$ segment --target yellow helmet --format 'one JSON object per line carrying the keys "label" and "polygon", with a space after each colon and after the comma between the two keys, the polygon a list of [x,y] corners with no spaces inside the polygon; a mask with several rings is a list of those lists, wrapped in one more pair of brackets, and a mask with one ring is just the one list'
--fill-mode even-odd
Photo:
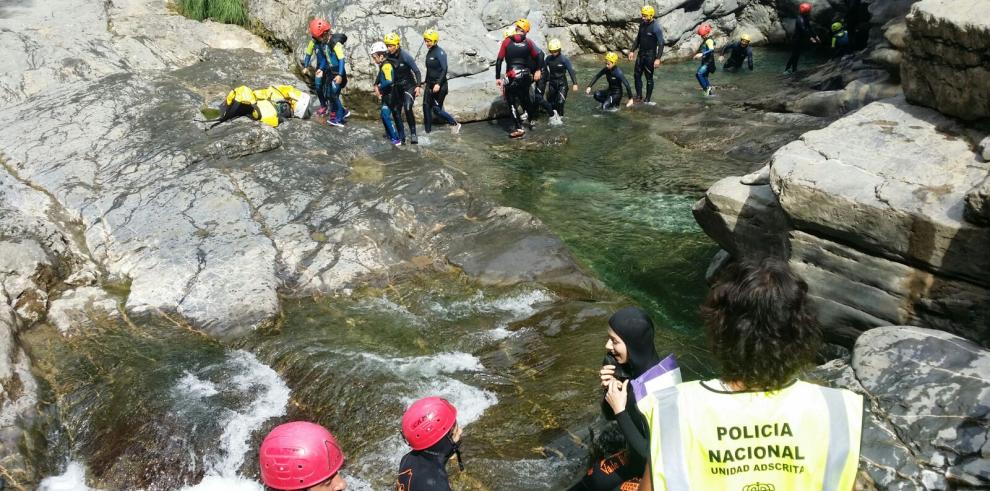
{"label": "yellow helmet", "polygon": [[398,34],[394,32],[389,32],[384,36],[383,40],[386,45],[396,45],[396,46],[400,45],[400,38]]}
{"label": "yellow helmet", "polygon": [[644,5],[641,9],[641,15],[651,18],[655,16],[655,10],[653,6],[649,5]]}
{"label": "yellow helmet", "polygon": [[530,22],[526,18],[521,18],[513,24],[520,29],[525,33],[529,33],[531,28]]}
{"label": "yellow helmet", "polygon": [[423,33],[423,37],[425,40],[429,40],[435,43],[439,41],[439,32],[434,29],[428,29]]}
{"label": "yellow helmet", "polygon": [[740,36],[740,40],[744,42],[749,43],[753,40],[752,39],[750,35],[746,33],[745,33]]}
{"label": "yellow helmet", "polygon": [[511,26],[504,29],[503,34],[504,38],[512,37],[515,33],[515,26]]}
{"label": "yellow helmet", "polygon": [[561,43],[559,39],[551,39],[548,43],[548,51],[553,52],[560,51],[561,49]]}
{"label": "yellow helmet", "polygon": [[604,56],[604,58],[606,62],[614,64],[618,62],[619,58],[618,54],[614,52],[607,52]]}

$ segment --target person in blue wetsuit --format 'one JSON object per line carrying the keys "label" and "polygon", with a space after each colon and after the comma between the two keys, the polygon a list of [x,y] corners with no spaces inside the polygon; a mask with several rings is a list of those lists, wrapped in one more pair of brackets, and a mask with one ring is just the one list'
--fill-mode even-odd
{"label": "person in blue wetsuit", "polygon": [[740,70],[745,62],[751,72],[754,69],[752,48],[750,47],[751,39],[750,35],[745,33],[740,36],[740,40],[727,45],[720,51],[720,60],[728,53],[729,59],[723,64],[723,69],[728,72],[734,72]]}
{"label": "person in blue wetsuit", "polygon": [[[634,74],[636,93],[636,99],[651,105],[651,99],[654,86],[654,70],[660,66],[665,40],[660,22],[655,19],[655,8],[649,5],[644,5],[641,9],[641,22],[638,32],[628,56],[630,60],[636,59]],[[645,74],[646,80],[646,93],[644,99],[642,91],[642,78]]]}
{"label": "person in blue wetsuit", "polygon": [[444,110],[443,103],[448,92],[447,79],[448,64],[446,52],[438,45],[439,33],[433,29],[428,29],[423,33],[425,45],[429,48],[426,57],[426,84],[423,102],[424,130],[429,134],[432,129],[432,123],[434,114],[445,121],[450,127],[451,133],[458,134],[461,126],[454,117]]}
{"label": "person in blue wetsuit", "polygon": [[545,57],[544,62],[547,82],[546,91],[546,106],[553,115],[552,122],[561,123],[560,119],[564,114],[564,108],[569,89],[567,78],[569,76],[575,92],[578,88],[575,71],[569,59],[561,53],[561,40],[552,38],[548,43],[549,55]]}
{"label": "person in blue wetsuit", "polygon": [[370,49],[373,61],[380,67],[374,83],[374,91],[380,102],[380,116],[387,135],[393,145],[398,146],[402,145],[403,135],[395,127],[402,128],[398,115],[394,110],[396,102],[393,96],[394,74],[394,67],[386,60],[387,48],[383,42],[375,42]]}
{"label": "person in blue wetsuit", "polygon": [[309,73],[309,65],[314,55],[317,63],[317,68],[314,79],[314,84],[320,103],[320,108],[316,113],[321,117],[329,112],[333,116],[328,119],[327,123],[336,126],[343,126],[344,120],[348,114],[341,101],[340,94],[347,83],[345,65],[345,58],[343,45],[346,40],[346,36],[342,34],[333,34],[329,23],[322,19],[314,19],[309,26],[312,37],[305,50],[304,65],[304,73]]}
{"label": "person in blue wetsuit", "polygon": [[613,52],[607,52],[604,57],[606,66],[598,72],[586,89],[586,94],[591,94],[592,88],[601,77],[605,76],[608,83],[608,89],[599,90],[594,93],[594,99],[601,104],[602,110],[613,110],[618,108],[621,102],[622,96],[623,86],[629,99],[626,107],[633,105],[632,92],[630,86],[617,64],[619,58],[617,53]]}
{"label": "person in blue wetsuit", "polygon": [[697,31],[698,35],[702,37],[702,43],[697,54],[693,57],[702,61],[696,73],[696,77],[700,85],[702,90],[706,96],[712,95],[712,88],[709,80],[709,76],[716,71],[715,56],[715,42],[710,38],[712,30],[711,26],[707,24],[703,24],[698,27]]}
{"label": "person in blue wetsuit", "polygon": [[[416,97],[421,96],[421,73],[413,57],[400,47],[400,38],[397,33],[391,32],[384,36],[384,42],[388,51],[387,59],[395,71],[394,97],[398,97],[401,102],[401,110],[404,114],[409,127],[409,143],[417,144],[415,115],[413,109]],[[402,125],[400,120],[397,126]],[[403,129],[398,128],[401,134]]]}

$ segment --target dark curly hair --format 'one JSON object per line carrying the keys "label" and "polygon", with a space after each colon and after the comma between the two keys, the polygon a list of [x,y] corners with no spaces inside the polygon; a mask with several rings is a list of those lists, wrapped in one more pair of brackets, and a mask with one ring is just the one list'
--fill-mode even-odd
{"label": "dark curly hair", "polygon": [[721,365],[721,378],[729,382],[737,382],[752,390],[781,388],[790,382],[801,369],[813,360],[822,343],[822,332],[807,302],[807,284],[790,270],[786,262],[778,259],[765,259],[760,261],[746,260],[738,261],[725,266],[701,307],[712,352]]}

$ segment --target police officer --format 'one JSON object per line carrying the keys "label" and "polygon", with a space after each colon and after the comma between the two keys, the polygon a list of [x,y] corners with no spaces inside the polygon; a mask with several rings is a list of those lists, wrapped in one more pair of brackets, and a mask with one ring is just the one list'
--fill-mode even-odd
{"label": "police officer", "polygon": [[844,491],[853,489],[858,468],[863,406],[862,397],[850,391],[823,387],[796,379],[799,372],[814,361],[823,336],[810,309],[806,285],[782,260],[736,262],[725,267],[701,307],[711,350],[721,368],[719,378],[678,384],[642,398],[637,406],[650,426],[650,469],[643,475],[655,491],[730,490],[815,490]]}
{"label": "police officer", "polygon": [[[660,24],[655,18],[655,8],[649,5],[644,5],[641,9],[641,21],[638,32],[628,56],[631,61],[638,55],[635,65],[634,72],[636,99],[652,105],[651,100],[654,85],[654,70],[660,66],[664,43],[664,37]],[[646,95],[644,100],[642,92],[642,75],[646,75]]]}

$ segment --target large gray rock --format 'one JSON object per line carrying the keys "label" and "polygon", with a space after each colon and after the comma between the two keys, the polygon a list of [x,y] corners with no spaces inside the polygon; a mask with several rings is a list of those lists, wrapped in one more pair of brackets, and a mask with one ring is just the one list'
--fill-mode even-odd
{"label": "large gray rock", "polygon": [[965,215],[966,219],[974,224],[986,226],[990,225],[990,174],[984,180],[967,193],[965,198],[966,202]]}
{"label": "large gray rock", "polygon": [[166,10],[165,3],[157,0],[121,0],[112,2],[96,3],[79,0],[53,0],[42,2],[16,2],[4,8],[0,21],[0,42],[5,48],[5,55],[0,62],[0,104],[18,101],[35,94],[58,90],[58,86],[95,80],[108,75],[129,71],[173,69],[194,63],[206,48],[234,49],[248,48],[264,54],[270,51],[263,40],[236,26],[189,20]]}
{"label": "large gray rock", "polygon": [[58,329],[61,333],[69,335],[80,332],[85,332],[97,320],[106,320],[120,317],[117,308],[117,301],[101,288],[89,286],[66,291],[58,298],[52,301],[47,316],[47,321]]}
{"label": "large gray rock", "polygon": [[881,490],[911,490],[984,489],[990,485],[990,461],[983,450],[988,437],[990,397],[990,352],[966,340],[947,333],[912,327],[882,327],[865,332],[858,340],[850,363],[836,361],[815,370],[811,375],[833,386],[846,388],[864,394],[866,403],[860,463]]}
{"label": "large gray rock", "polygon": [[946,114],[969,120],[976,120],[990,117],[990,58],[986,57],[990,49],[990,18],[987,14],[988,3],[984,0],[953,1],[949,0],[922,0],[914,5],[907,19],[910,37],[901,76],[907,98],[914,103],[934,108]]}
{"label": "large gray rock", "polygon": [[774,155],[771,168],[771,182],[783,208],[798,229],[854,247],[869,254],[883,256],[943,275],[987,287],[990,283],[990,229],[973,225],[963,219],[964,195],[987,175],[990,165],[977,156],[966,140],[951,133],[959,130],[951,120],[933,111],[909,105],[902,99],[896,98],[872,104],[835,122],[827,128],[807,133],[799,140],[785,146]]}
{"label": "large gray rock", "polygon": [[696,220],[710,237],[714,239],[721,247],[735,257],[743,257],[751,255],[767,255],[786,256],[786,235],[792,228],[773,191],[768,184],[758,185],[746,185],[741,183],[738,177],[733,176],[722,179],[710,187],[705,196],[694,205],[693,213]]}

